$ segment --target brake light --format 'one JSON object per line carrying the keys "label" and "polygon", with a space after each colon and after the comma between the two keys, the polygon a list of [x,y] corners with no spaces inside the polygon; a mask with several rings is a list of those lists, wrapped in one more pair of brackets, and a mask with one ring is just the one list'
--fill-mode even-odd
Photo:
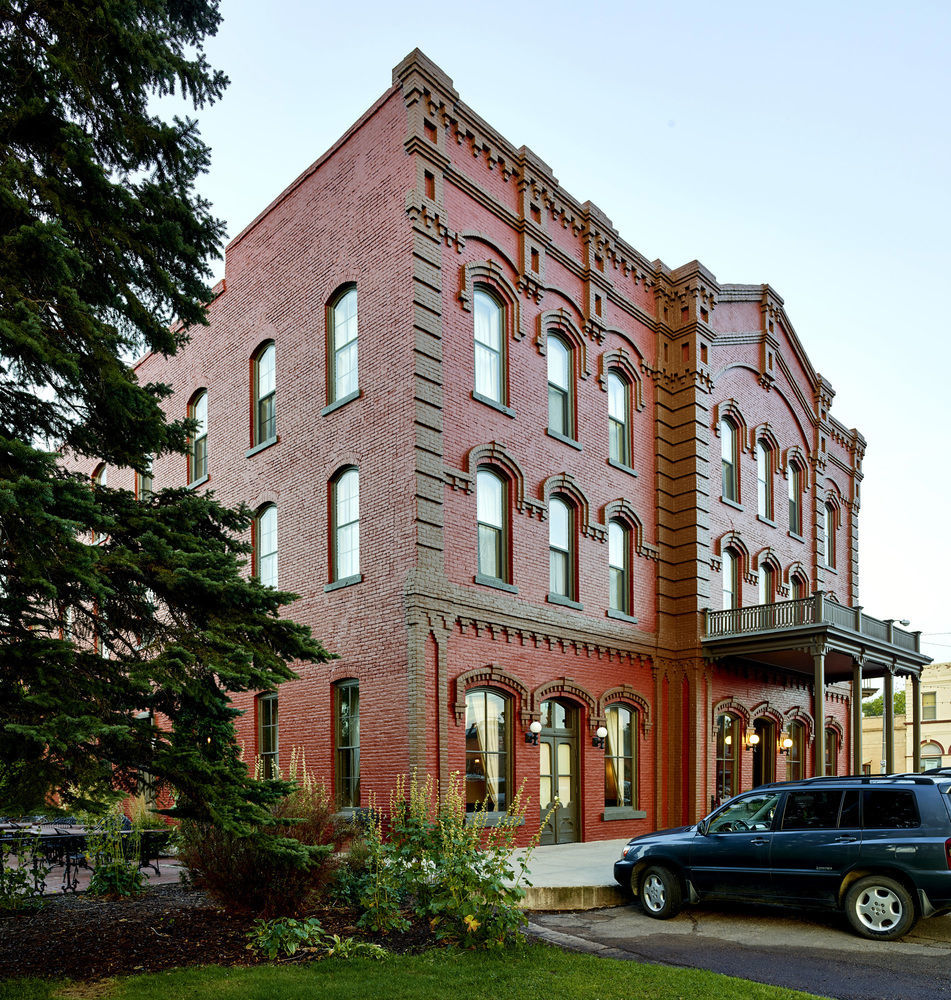
{"label": "brake light", "polygon": [[946,861],[949,869],[951,869],[951,837],[945,841]]}

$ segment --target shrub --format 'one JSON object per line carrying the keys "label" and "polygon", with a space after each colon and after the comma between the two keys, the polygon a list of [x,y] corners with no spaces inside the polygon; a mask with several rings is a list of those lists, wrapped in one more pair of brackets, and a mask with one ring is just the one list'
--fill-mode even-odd
{"label": "shrub", "polygon": [[[177,836],[179,858],[187,871],[189,881],[205,889],[227,907],[261,913],[263,917],[296,916],[311,907],[330,889],[339,863],[336,854],[351,836],[351,825],[338,816],[323,785],[307,773],[302,761],[295,753],[288,780],[296,781],[296,787],[271,808],[275,823],[259,829],[250,836],[239,836],[212,825],[183,820]],[[290,852],[275,851],[265,838],[287,838],[295,840],[307,849],[304,861]]]}
{"label": "shrub", "polygon": [[92,824],[88,825],[86,840],[86,853],[92,864],[93,870],[88,889],[89,894],[114,897],[129,897],[139,895],[145,891],[147,882],[139,866],[140,854],[140,833],[134,830],[123,834],[123,814],[115,807]]}
{"label": "shrub", "polygon": [[331,957],[346,959],[357,957],[366,957],[377,960],[385,958],[389,952],[377,944],[358,940],[351,937],[342,938],[335,934],[331,935],[324,931],[317,917],[300,920],[287,918],[271,920],[256,920],[247,935],[249,941],[247,948],[257,953],[264,953],[272,960],[282,953],[290,958],[300,950],[312,953],[316,958]]}
{"label": "shrub", "polygon": [[51,869],[42,852],[40,836],[28,834],[0,843],[0,911],[19,911],[36,909],[44,905],[43,893],[45,888],[45,880]]}

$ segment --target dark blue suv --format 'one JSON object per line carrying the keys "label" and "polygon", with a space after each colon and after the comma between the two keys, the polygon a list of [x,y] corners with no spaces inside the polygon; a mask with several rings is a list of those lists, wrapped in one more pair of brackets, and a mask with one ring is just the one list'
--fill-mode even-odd
{"label": "dark blue suv", "polygon": [[706,899],[748,900],[843,909],[854,930],[868,938],[890,940],[906,934],[921,917],[951,912],[951,769],[937,769],[921,774],[813,778],[800,781],[764,785],[734,797],[697,824],[648,834],[631,840],[614,866],[615,881],[636,893],[646,914],[662,920],[676,915],[684,901],[697,902]]}

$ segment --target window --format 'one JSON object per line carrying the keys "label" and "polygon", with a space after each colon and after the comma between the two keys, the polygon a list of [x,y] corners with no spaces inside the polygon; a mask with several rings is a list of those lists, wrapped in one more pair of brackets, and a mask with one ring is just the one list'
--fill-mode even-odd
{"label": "window", "polygon": [[829,567],[835,567],[835,541],[836,511],[834,506],[830,503],[825,503],[821,509],[820,514],[820,525],[824,535],[824,563]]}
{"label": "window", "polygon": [[609,457],[614,461],[627,466],[632,465],[630,417],[630,393],[628,383],[616,372],[610,371],[608,376],[609,434]]}
{"label": "window", "polygon": [[763,564],[759,566],[758,577],[758,603],[762,605],[774,603],[776,590],[775,585],[776,574],[772,566],[768,564]]}
{"label": "window", "polygon": [[479,469],[477,473],[476,491],[477,497],[478,549],[478,573],[482,576],[505,581],[508,577],[506,551],[505,525],[506,493],[505,483],[498,475],[487,469]]}
{"label": "window", "polygon": [[924,771],[942,766],[942,749],[940,745],[934,742],[930,742],[922,745],[921,750],[921,770]]}
{"label": "window", "polygon": [[152,468],[154,457],[152,454],[146,456],[146,462],[145,467],[142,472],[135,472],[135,495],[138,500],[146,500],[153,496],[153,477]]}
{"label": "window", "polygon": [[558,337],[550,335],[547,341],[548,365],[549,430],[566,437],[573,438],[572,371],[571,352],[566,343]]}
{"label": "window", "polygon": [[502,304],[492,295],[484,290],[477,288],[474,293],[474,348],[475,394],[499,404],[504,404],[504,380],[503,347],[504,313]]}
{"label": "window", "polygon": [[773,519],[772,456],[772,450],[766,441],[760,440],[757,444],[757,511],[759,516],[769,520]]}
{"label": "window", "polygon": [[277,525],[277,507],[271,504],[262,508],[255,517],[254,530],[254,574],[264,587],[278,588],[278,548]]}
{"label": "window", "polygon": [[554,495],[549,502],[550,580],[550,594],[571,600],[575,598],[574,573],[574,520],[572,508],[560,497]]}
{"label": "window", "polygon": [[863,793],[863,827],[867,829],[906,829],[920,827],[920,819],[915,794],[911,791],[891,789],[865,789]]}
{"label": "window", "polygon": [[466,772],[465,777],[466,811],[471,812],[484,808],[488,812],[504,812],[508,805],[510,736],[509,719],[509,699],[492,689],[473,689],[466,693]]}
{"label": "window", "polygon": [[798,465],[791,463],[788,468],[788,501],[789,531],[797,535],[802,535],[802,510],[801,505],[802,483],[802,474]]}
{"label": "window", "polygon": [[357,468],[351,467],[341,472],[333,482],[332,495],[332,529],[333,539],[332,580],[337,581],[358,577],[360,571],[359,540],[359,474]]}
{"label": "window", "polygon": [[276,361],[275,346],[273,342],[264,346],[255,356],[253,364],[254,407],[253,446],[268,442],[276,438],[276,415],[275,402],[276,380]]}
{"label": "window", "polygon": [[630,565],[630,543],[631,531],[623,522],[613,519],[609,522],[608,533],[609,565],[609,609],[630,616],[632,607],[632,593]]}
{"label": "window", "polygon": [[341,400],[358,392],[358,328],[357,291],[356,287],[350,287],[339,296],[330,308],[330,346],[329,401],[333,402]]}
{"label": "window", "polygon": [[804,776],[805,742],[805,729],[802,723],[792,721],[788,728],[788,734],[793,743],[786,754],[786,781],[800,781]]}
{"label": "window", "polygon": [[188,407],[187,416],[195,422],[196,426],[189,444],[188,459],[188,482],[192,483],[205,478],[208,474],[208,395],[206,391],[201,391],[194,396]]}
{"label": "window", "polygon": [[334,690],[335,696],[336,790],[338,807],[345,809],[356,808],[360,806],[360,736],[359,713],[359,683],[355,679],[337,684]]}
{"label": "window", "polygon": [[839,744],[839,738],[836,730],[832,728],[826,728],[825,733],[825,751],[824,774],[832,776],[837,775],[837,768]]}
{"label": "window", "polygon": [[278,695],[274,693],[258,696],[258,755],[261,762],[262,777],[266,779],[279,777],[278,740]]}
{"label": "window", "polygon": [[738,460],[738,436],[736,427],[730,420],[724,419],[720,423],[720,429],[722,464],[722,497],[728,501],[739,502]]}
{"label": "window", "polygon": [[638,799],[637,778],[637,711],[626,705],[614,705],[607,708],[605,716],[607,730],[605,756],[605,808],[622,807],[636,808]]}
{"label": "window", "polygon": [[791,584],[791,595],[793,600],[800,600],[805,599],[808,595],[808,584],[804,578],[797,574],[792,577]]}
{"label": "window", "polygon": [[[101,463],[94,471],[91,478],[93,490],[99,488],[108,486],[108,473],[106,463]],[[99,545],[106,541],[107,536],[93,529],[91,532],[91,541],[93,545]]]}
{"label": "window", "polygon": [[729,804],[710,821],[708,833],[736,833],[747,834],[751,831],[765,832],[771,829],[774,815],[780,799],[780,793],[763,793],[754,795],[749,795]]}
{"label": "window", "polygon": [[931,721],[936,720],[937,716],[936,711],[936,692],[922,692],[922,712],[921,719],[924,721]]}
{"label": "window", "polygon": [[741,740],[740,718],[725,712],[717,717],[716,726],[716,758],[715,793],[718,799],[723,800],[736,794],[739,789],[739,756]]}
{"label": "window", "polygon": [[781,829],[785,830],[834,829],[838,826],[840,807],[843,797],[843,790],[831,790],[811,789],[807,791],[795,791],[789,793],[784,810]]}
{"label": "window", "polygon": [[727,548],[722,552],[722,606],[724,610],[734,609],[740,607],[740,585],[739,572],[740,560],[738,555],[733,549]]}

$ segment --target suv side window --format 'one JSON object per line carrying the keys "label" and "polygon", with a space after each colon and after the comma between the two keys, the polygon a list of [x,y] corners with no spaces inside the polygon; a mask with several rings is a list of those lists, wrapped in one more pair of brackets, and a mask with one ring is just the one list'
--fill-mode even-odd
{"label": "suv side window", "polygon": [[857,789],[847,789],[844,794],[839,825],[841,828],[860,828],[860,791]]}
{"label": "suv side window", "polygon": [[830,829],[837,827],[842,792],[841,788],[833,790],[815,790],[793,791],[788,794],[781,827],[782,830]]}
{"label": "suv side window", "polygon": [[708,832],[713,833],[759,831],[771,830],[774,813],[780,797],[778,792],[745,796],[731,801],[712,819]]}
{"label": "suv side window", "polygon": [[877,789],[863,791],[863,826],[867,829],[908,829],[920,826],[920,818],[914,793],[910,790]]}

